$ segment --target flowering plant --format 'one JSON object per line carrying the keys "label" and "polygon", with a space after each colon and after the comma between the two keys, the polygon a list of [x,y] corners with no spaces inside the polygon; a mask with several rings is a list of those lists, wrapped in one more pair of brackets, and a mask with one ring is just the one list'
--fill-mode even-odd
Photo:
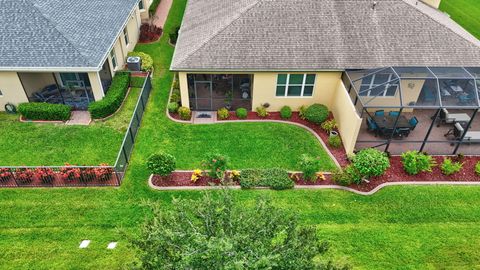
{"label": "flowering plant", "polygon": [[195,183],[201,178],[202,174],[202,170],[198,169],[197,169],[195,171],[194,169],[192,176],[191,175],[191,180],[194,184]]}
{"label": "flowering plant", "polygon": [[65,167],[64,167],[60,169],[60,173],[61,177],[65,180],[73,181],[75,180],[79,180],[81,176],[81,172],[80,168],[76,167],[74,167],[71,165],[67,163],[66,162]]}
{"label": "flowering plant", "polygon": [[24,184],[30,183],[33,181],[34,173],[35,172],[28,168],[18,168],[15,173],[16,179],[20,182]]}
{"label": "flowering plant", "polygon": [[113,173],[113,169],[111,167],[107,167],[110,165],[103,163],[99,165],[103,168],[95,168],[94,172],[95,172],[96,179],[100,180],[101,181],[105,181],[110,180]]}
{"label": "flowering plant", "polygon": [[230,173],[230,178],[234,181],[238,181],[240,178],[240,171],[236,170],[232,170]]}
{"label": "flowering plant", "polygon": [[1,181],[5,182],[10,180],[12,178],[13,174],[11,170],[12,169],[6,168],[0,168],[0,181]]}
{"label": "flowering plant", "polygon": [[224,178],[228,163],[228,157],[225,156],[220,154],[207,154],[205,158],[202,163],[202,167],[207,171],[209,176],[214,179],[222,179]]}
{"label": "flowering plant", "polygon": [[89,182],[95,179],[96,176],[95,171],[93,168],[88,168],[89,167],[85,168],[80,168],[80,180],[84,182]]}
{"label": "flowering plant", "polygon": [[55,172],[50,168],[36,168],[34,172],[35,176],[39,179],[44,183],[52,183],[55,178]]}

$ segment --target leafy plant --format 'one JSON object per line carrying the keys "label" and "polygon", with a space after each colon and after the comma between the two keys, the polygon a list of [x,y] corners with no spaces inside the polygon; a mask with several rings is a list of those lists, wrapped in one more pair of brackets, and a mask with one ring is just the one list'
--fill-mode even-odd
{"label": "leafy plant", "polygon": [[476,163],[475,168],[475,173],[480,176],[480,161]]}
{"label": "leafy plant", "polygon": [[294,187],[294,182],[290,179],[286,170],[277,168],[270,169],[246,169],[242,171],[239,182],[240,182],[240,186],[244,189],[248,189],[256,187],[268,187],[275,190],[281,190],[290,189]]}
{"label": "leafy plant", "polygon": [[168,103],[167,107],[169,112],[172,113],[177,113],[179,108],[179,106],[177,102],[171,102],[169,103]]}
{"label": "leafy plant", "polygon": [[356,168],[351,164],[341,170],[339,169],[333,172],[332,176],[332,180],[336,183],[343,186],[348,186],[354,183],[357,184],[361,184],[362,180],[362,177]]}
{"label": "leafy plant", "polygon": [[117,72],[113,79],[109,89],[105,97],[101,100],[90,103],[88,109],[91,115],[94,119],[104,118],[116,112],[120,107],[126,95],[129,85],[130,77],[129,73],[123,72]]}
{"label": "leafy plant", "polygon": [[248,111],[244,108],[238,108],[236,111],[236,116],[240,119],[246,119],[248,115]]}
{"label": "leafy plant", "polygon": [[76,167],[73,166],[67,163],[64,165],[66,166],[61,168],[59,173],[63,180],[67,180],[70,181],[79,180],[81,176],[81,172],[80,168]]}
{"label": "leafy plant", "polygon": [[9,168],[0,168],[0,181],[3,182],[7,182],[11,180],[13,176],[13,173],[11,169]]}
{"label": "leafy plant", "polygon": [[30,120],[60,121],[66,121],[70,119],[71,111],[71,107],[66,105],[60,104],[40,103],[33,102],[29,103],[23,103],[19,104],[18,109],[23,118]]}
{"label": "leafy plant", "polygon": [[303,154],[300,159],[298,164],[301,169],[303,173],[304,179],[308,181],[314,181],[318,178],[317,177],[316,173],[320,171],[321,167],[321,160],[317,157],[313,157],[306,154]]}
{"label": "leafy plant", "polygon": [[34,175],[34,171],[28,168],[18,168],[15,173],[15,177],[17,181],[23,184],[27,184],[32,182],[33,180]]}
{"label": "leafy plant", "polygon": [[327,107],[327,106],[320,104],[313,104],[307,108],[304,114],[305,118],[309,121],[314,123],[319,124],[323,123],[328,117],[329,115],[329,111]]}
{"label": "leafy plant", "polygon": [[321,128],[328,134],[332,131],[336,129],[337,127],[337,123],[335,119],[331,119],[326,121],[321,124]]}
{"label": "leafy plant", "polygon": [[455,162],[450,158],[446,158],[441,165],[440,168],[443,174],[448,176],[454,174],[458,172],[462,169],[464,164],[461,162]]}
{"label": "leafy plant", "polygon": [[81,181],[86,183],[95,180],[96,175],[94,169],[90,167],[84,167],[80,168],[81,175],[80,180]]}
{"label": "leafy plant", "polygon": [[305,113],[308,107],[304,105],[303,105],[301,106],[300,106],[298,110],[299,112],[299,117],[304,120],[306,120],[305,115]]}
{"label": "leafy plant", "polygon": [[330,146],[334,148],[338,148],[341,147],[342,143],[340,136],[330,136],[327,141]]}
{"label": "leafy plant", "polygon": [[177,42],[177,41],[179,34],[180,27],[176,26],[178,27],[175,27],[173,31],[169,33],[169,37],[170,43],[172,43],[174,46]]}
{"label": "leafy plant", "polygon": [[217,111],[217,115],[218,119],[223,120],[225,120],[229,118],[230,117],[230,113],[229,113],[228,109],[224,108],[222,108]]}
{"label": "leafy plant", "polygon": [[283,106],[280,111],[280,115],[282,119],[290,119],[292,116],[292,109],[288,106]]}
{"label": "leafy plant", "polygon": [[373,148],[367,148],[369,149],[364,149],[357,153],[353,159],[353,165],[357,170],[362,177],[368,178],[376,176],[382,176],[386,170],[390,167],[390,163],[389,159],[385,153]]}
{"label": "leafy plant", "polygon": [[55,178],[56,173],[50,168],[42,168],[38,167],[40,168],[36,168],[34,172],[35,176],[43,182],[43,183],[48,184],[53,182]]}
{"label": "leafy plant", "polygon": [[181,99],[181,94],[180,89],[173,88],[170,100],[170,102],[180,103]]}
{"label": "leafy plant", "polygon": [[136,57],[140,57],[142,62],[141,67],[142,71],[152,71],[153,69],[153,63],[154,65],[153,59],[150,55],[143,52],[131,51],[133,52],[129,52],[128,54],[129,58],[131,56]]}
{"label": "leafy plant", "polygon": [[266,111],[268,110],[263,106],[261,106],[256,108],[256,112],[258,116],[264,118],[268,116],[270,114]]}
{"label": "leafy plant", "polygon": [[432,168],[437,165],[434,158],[426,154],[415,150],[416,151],[408,151],[402,154],[402,162],[405,172],[411,175],[416,175],[422,172],[432,172]]}
{"label": "leafy plant", "polygon": [[208,176],[209,176],[214,179],[224,179],[225,173],[228,167],[228,162],[229,158],[228,157],[221,154],[215,153],[214,154],[210,153],[208,154],[207,154],[202,162],[202,166],[207,172]]}
{"label": "leafy plant", "polygon": [[106,181],[110,180],[114,172],[112,167],[105,163],[100,164],[100,167],[94,168],[96,179],[100,181]]}
{"label": "leafy plant", "polygon": [[152,154],[147,160],[147,167],[150,171],[153,174],[157,174],[163,176],[167,176],[171,174],[176,168],[176,161],[175,157],[167,153],[161,152],[160,153]]}
{"label": "leafy plant", "polygon": [[184,108],[183,106],[178,109],[178,113],[181,119],[184,120],[190,120],[191,118],[191,112],[189,108],[185,107]]}
{"label": "leafy plant", "polygon": [[191,179],[192,182],[195,183],[201,178],[203,174],[202,170],[198,169],[195,169],[192,174]]}

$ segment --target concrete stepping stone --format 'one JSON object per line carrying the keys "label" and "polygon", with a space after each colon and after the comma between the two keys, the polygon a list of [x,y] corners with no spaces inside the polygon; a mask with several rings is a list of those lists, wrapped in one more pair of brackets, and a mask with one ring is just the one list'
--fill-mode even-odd
{"label": "concrete stepping stone", "polygon": [[117,242],[110,242],[107,247],[107,249],[115,249],[117,245]]}
{"label": "concrete stepping stone", "polygon": [[83,240],[80,245],[79,247],[80,249],[84,249],[88,247],[91,241],[89,240]]}

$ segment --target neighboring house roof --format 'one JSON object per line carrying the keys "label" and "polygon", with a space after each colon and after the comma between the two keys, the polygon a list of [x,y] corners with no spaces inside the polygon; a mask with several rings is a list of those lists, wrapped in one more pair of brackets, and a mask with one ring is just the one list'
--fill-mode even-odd
{"label": "neighboring house roof", "polygon": [[123,29],[132,11],[137,6],[138,0],[0,0],[0,52],[0,70],[43,70],[64,68],[68,69],[93,70],[100,69],[117,36]]}
{"label": "neighboring house roof", "polygon": [[171,68],[173,70],[265,70],[338,70],[358,68],[362,69],[392,66],[480,66],[480,41],[474,37],[443,13],[416,0],[378,0],[374,10],[372,0],[189,0],[185,13]]}

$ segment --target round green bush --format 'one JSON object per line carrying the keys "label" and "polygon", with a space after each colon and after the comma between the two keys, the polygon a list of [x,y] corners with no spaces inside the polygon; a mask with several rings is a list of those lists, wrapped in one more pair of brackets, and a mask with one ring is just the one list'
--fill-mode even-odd
{"label": "round green bush", "polygon": [[224,108],[222,108],[217,111],[217,115],[218,119],[223,120],[225,120],[229,118],[230,114],[228,110],[229,109]]}
{"label": "round green bush", "polygon": [[383,175],[386,170],[390,167],[390,163],[389,159],[385,153],[373,148],[364,149],[356,154],[352,161],[354,166],[362,177],[371,178],[369,177],[379,176]]}
{"label": "round green bush", "polygon": [[292,116],[292,109],[288,106],[283,106],[280,111],[280,115],[282,119],[290,119]]}
{"label": "round green bush", "polygon": [[177,102],[170,102],[167,107],[169,112],[172,113],[177,113],[179,106]]}
{"label": "round green bush", "polygon": [[304,114],[305,118],[309,121],[318,124],[320,124],[327,120],[329,113],[328,107],[324,105],[320,104],[313,104],[307,108]]}
{"label": "round green bush", "polygon": [[190,120],[191,118],[191,110],[189,108],[185,107],[181,107],[178,109],[178,113],[181,119],[184,120]]}
{"label": "round green bush", "polygon": [[239,108],[236,110],[236,114],[237,118],[242,119],[246,119],[248,115],[248,113],[247,109],[243,108]]}
{"label": "round green bush", "polygon": [[167,176],[171,174],[176,168],[176,159],[172,155],[165,153],[161,152],[161,153],[154,154],[150,156],[147,160],[147,167],[151,172],[151,173],[163,176]]}

